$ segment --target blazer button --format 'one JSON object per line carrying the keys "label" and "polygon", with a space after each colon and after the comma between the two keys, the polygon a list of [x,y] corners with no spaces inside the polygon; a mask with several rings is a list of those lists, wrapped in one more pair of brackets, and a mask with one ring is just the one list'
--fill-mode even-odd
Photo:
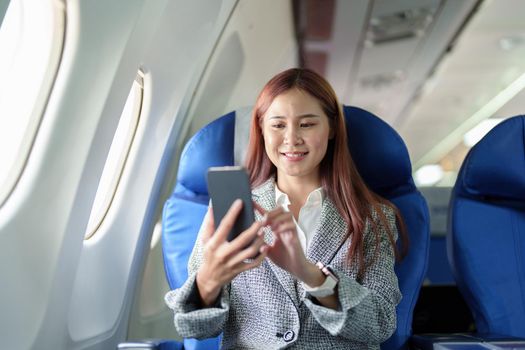
{"label": "blazer button", "polygon": [[287,342],[289,342],[293,340],[295,336],[295,335],[294,331],[290,330],[288,331],[284,334],[283,339]]}

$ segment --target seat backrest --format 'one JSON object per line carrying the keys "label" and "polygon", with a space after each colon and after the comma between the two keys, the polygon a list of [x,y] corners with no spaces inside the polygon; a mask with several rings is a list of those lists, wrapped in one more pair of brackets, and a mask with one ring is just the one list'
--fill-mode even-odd
{"label": "seat backrest", "polygon": [[380,347],[384,350],[408,348],[408,341],[412,333],[412,323],[413,311],[427,270],[430,234],[428,208],[425,200],[414,184],[412,177],[412,169],[407,149],[403,141],[396,131],[381,119],[369,112],[358,108],[345,106],[344,109],[347,125],[349,148],[359,172],[371,190],[394,203],[400,211],[405,223],[410,242],[408,254],[402,261],[396,264],[395,269],[403,299],[397,307],[397,327],[395,333]]}
{"label": "seat backrest", "polygon": [[478,333],[494,333],[518,337],[525,337],[525,116],[518,116],[506,120],[494,128],[470,150],[461,167],[451,198],[447,239],[448,257],[458,286],[471,310],[475,320]]}
{"label": "seat backrest", "polygon": [[[426,202],[416,188],[411,175],[411,166],[406,146],[398,134],[386,123],[371,113],[356,107],[343,106],[347,125],[349,147],[357,167],[364,180],[373,191],[393,202],[400,210],[410,238],[410,247],[408,256],[395,267],[403,298],[397,309],[397,328],[395,334],[386,342],[382,344],[382,349],[400,349],[405,347],[411,334],[412,314],[427,267],[429,240],[429,217]],[[175,190],[165,205],[163,215],[163,233],[162,237],[165,268],[170,288],[178,288],[187,278],[186,266],[208,203],[208,197],[205,177],[208,167],[243,164],[243,152],[246,148],[250,118],[249,108],[223,116],[207,125],[191,138],[182,153]]]}

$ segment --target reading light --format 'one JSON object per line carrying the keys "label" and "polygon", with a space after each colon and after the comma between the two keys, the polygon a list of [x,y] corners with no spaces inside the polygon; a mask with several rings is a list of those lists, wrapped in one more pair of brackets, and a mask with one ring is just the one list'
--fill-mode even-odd
{"label": "reading light", "polygon": [[501,49],[505,51],[509,51],[519,47],[522,47],[525,43],[525,36],[523,35],[508,35],[510,36],[505,36],[499,39],[499,45]]}

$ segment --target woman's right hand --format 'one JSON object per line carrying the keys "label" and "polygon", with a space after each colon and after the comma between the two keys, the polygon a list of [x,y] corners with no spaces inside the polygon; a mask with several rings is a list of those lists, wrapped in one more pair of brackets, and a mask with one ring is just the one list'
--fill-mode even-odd
{"label": "woman's right hand", "polygon": [[[266,256],[266,252],[261,252],[264,242],[263,233],[260,222],[256,221],[245,231],[229,243],[227,240],[227,236],[234,224],[236,219],[242,208],[242,200],[236,200],[232,205],[218,226],[216,231],[213,218],[212,208],[208,208],[208,220],[202,233],[203,255],[203,262],[197,272],[196,280],[198,291],[204,306],[210,306],[215,302],[219,295],[222,287],[227,284],[240,273],[253,268],[259,266]],[[256,258],[250,261],[245,261],[256,256]]]}

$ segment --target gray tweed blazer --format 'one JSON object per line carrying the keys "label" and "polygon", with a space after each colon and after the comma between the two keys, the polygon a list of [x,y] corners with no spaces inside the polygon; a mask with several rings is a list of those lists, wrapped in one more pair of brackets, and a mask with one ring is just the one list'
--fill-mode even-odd
{"label": "gray tweed blazer", "polygon": [[[302,284],[291,275],[267,259],[257,268],[241,273],[227,286],[223,288],[220,298],[212,308],[201,307],[195,280],[196,272],[202,260],[202,247],[199,237],[189,262],[189,278],[181,288],[168,292],[165,298],[166,303],[174,312],[174,322],[177,333],[186,338],[203,338],[216,336],[223,330],[222,349],[280,349],[290,347],[297,349],[379,349],[379,344],[389,338],[396,326],[396,306],[401,298],[394,269],[394,254],[385,230],[379,224],[381,241],[379,256],[367,270],[363,279],[357,279],[357,268],[347,262],[349,242],[346,235],[347,227],[331,200],[327,197],[323,203],[320,221],[307,251],[307,258],[313,262],[321,261],[330,267],[340,280],[337,286],[339,302],[338,311],[320,306],[315,299],[305,293]],[[252,191],[253,199],[265,209],[270,210],[276,207],[274,180],[270,179]],[[369,253],[366,259],[373,259],[375,236],[368,221],[365,226],[364,237],[365,251]],[[383,209],[392,230],[397,234],[394,212],[385,206]],[[270,244],[273,240],[271,231],[266,229],[265,240]]]}

